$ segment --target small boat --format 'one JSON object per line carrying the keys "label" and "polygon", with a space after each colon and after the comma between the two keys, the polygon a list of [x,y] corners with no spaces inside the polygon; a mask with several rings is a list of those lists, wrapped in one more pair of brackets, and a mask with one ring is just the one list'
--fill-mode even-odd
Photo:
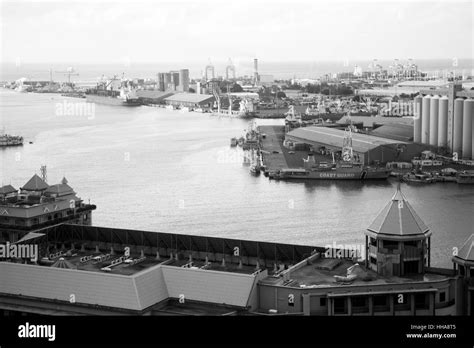
{"label": "small boat", "polygon": [[429,175],[420,173],[407,173],[409,174],[405,174],[402,178],[404,182],[408,183],[425,184],[429,184],[435,182],[435,178]]}
{"label": "small boat", "polygon": [[252,164],[249,169],[250,173],[257,176],[260,174],[260,167],[258,165],[254,164]]}
{"label": "small boat", "polygon": [[459,172],[456,177],[457,179],[457,183],[460,184],[474,184],[474,171],[470,170],[464,170],[466,171]]}
{"label": "small boat", "polygon": [[238,143],[237,138],[233,137],[232,139],[231,137],[231,141],[230,145],[233,147],[237,146]]}

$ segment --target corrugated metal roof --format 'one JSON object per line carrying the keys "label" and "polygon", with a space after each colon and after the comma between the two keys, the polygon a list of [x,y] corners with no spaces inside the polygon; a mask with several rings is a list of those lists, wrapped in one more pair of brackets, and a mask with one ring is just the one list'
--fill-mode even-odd
{"label": "corrugated metal roof", "polygon": [[0,287],[0,292],[4,293],[64,301],[70,301],[70,295],[74,294],[77,303],[106,306],[134,310],[141,310],[133,277],[86,271],[56,268],[4,262],[0,262],[0,272],[1,276]]}
{"label": "corrugated metal roof", "polygon": [[144,309],[162,301],[168,298],[168,291],[165,283],[161,266],[158,265],[151,268],[138,273],[133,276],[134,277],[135,285],[139,302],[142,309]]}
{"label": "corrugated metal roof", "polygon": [[400,237],[409,236],[417,236],[426,235],[429,229],[423,222],[408,202],[399,189],[397,191],[390,201],[382,210],[376,218],[368,228],[368,230],[377,234]]}
{"label": "corrugated metal roof", "polygon": [[178,93],[166,98],[165,100],[167,101],[188,102],[195,103],[199,103],[214,99],[213,95],[202,94],[188,93]]}
{"label": "corrugated metal roof", "polygon": [[[288,133],[289,136],[293,136],[302,139],[314,142],[323,143],[332,146],[342,148],[344,136],[344,130],[322,127],[302,127],[293,130]],[[352,146],[354,151],[359,152],[365,152],[376,148],[380,146],[406,143],[402,141],[397,141],[359,133],[352,133]]]}
{"label": "corrugated metal roof", "polygon": [[173,92],[168,92],[149,90],[137,90],[137,92],[136,93],[138,98],[160,99],[163,99],[169,96],[173,95]]}
{"label": "corrugated metal roof", "polygon": [[170,266],[162,266],[164,276],[168,291],[169,297],[178,298],[181,294],[187,299],[211,303],[233,305],[242,307],[246,306],[254,283],[254,276],[246,274],[223,272],[207,270],[183,268]]}
{"label": "corrugated metal roof", "polygon": [[386,124],[377,128],[370,133],[373,135],[401,141],[412,141],[413,137],[414,130],[412,125],[400,124]]}
{"label": "corrugated metal roof", "polygon": [[379,125],[392,124],[396,124],[413,125],[413,118],[394,117],[372,116],[350,116],[345,115],[339,119],[336,123],[341,124],[347,125],[351,123],[362,123],[364,127],[373,127],[374,124]]}

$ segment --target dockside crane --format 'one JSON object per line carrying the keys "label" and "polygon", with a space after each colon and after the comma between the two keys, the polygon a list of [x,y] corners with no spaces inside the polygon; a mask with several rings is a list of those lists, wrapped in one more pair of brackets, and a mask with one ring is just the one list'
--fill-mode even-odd
{"label": "dockside crane", "polygon": [[61,73],[67,76],[68,82],[69,85],[71,82],[71,76],[79,76],[79,73],[75,72],[74,68],[73,67],[69,67],[64,71],[54,71],[57,73]]}

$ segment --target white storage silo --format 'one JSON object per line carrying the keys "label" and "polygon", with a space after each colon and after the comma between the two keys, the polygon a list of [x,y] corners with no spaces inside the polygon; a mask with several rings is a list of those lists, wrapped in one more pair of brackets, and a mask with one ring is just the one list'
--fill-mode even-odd
{"label": "white storage silo", "polygon": [[421,117],[422,111],[421,113],[422,107],[422,99],[423,99],[420,95],[414,98],[414,136],[413,140],[416,144],[421,142],[422,122]]}
{"label": "white storage silo", "polygon": [[448,132],[447,128],[448,124],[448,102],[449,100],[447,96],[444,96],[439,99],[439,107],[438,130],[438,147],[447,147],[447,136]]}
{"label": "white storage silo", "polygon": [[422,132],[421,137],[421,143],[426,144],[430,143],[429,142],[430,119],[430,106],[431,96],[426,95],[428,96],[423,97],[422,104],[422,113],[421,128]]}
{"label": "white storage silo", "polygon": [[463,121],[462,154],[462,158],[467,159],[472,159],[472,129],[474,110],[474,100],[470,99],[464,100],[463,115]]}
{"label": "white storage silo", "polygon": [[453,129],[453,153],[457,153],[460,159],[462,147],[462,141],[463,115],[463,111],[464,101],[461,97],[454,100],[454,106]]}
{"label": "white storage silo", "polygon": [[436,95],[431,98],[430,105],[430,117],[429,138],[429,144],[432,146],[437,146],[438,142],[438,122],[439,100],[439,96]]}

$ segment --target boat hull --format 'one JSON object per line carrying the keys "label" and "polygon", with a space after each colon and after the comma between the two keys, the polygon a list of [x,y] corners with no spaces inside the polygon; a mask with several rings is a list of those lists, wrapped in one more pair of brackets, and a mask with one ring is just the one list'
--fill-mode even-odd
{"label": "boat hull", "polygon": [[135,100],[127,101],[114,97],[103,96],[90,94],[86,94],[86,101],[101,104],[117,106],[140,106],[141,104],[139,100]]}
{"label": "boat hull", "polygon": [[293,174],[285,173],[283,174],[277,173],[269,174],[271,178],[282,180],[385,180],[389,177],[390,171],[371,171],[365,170],[358,172],[344,172],[314,171],[303,173]]}

